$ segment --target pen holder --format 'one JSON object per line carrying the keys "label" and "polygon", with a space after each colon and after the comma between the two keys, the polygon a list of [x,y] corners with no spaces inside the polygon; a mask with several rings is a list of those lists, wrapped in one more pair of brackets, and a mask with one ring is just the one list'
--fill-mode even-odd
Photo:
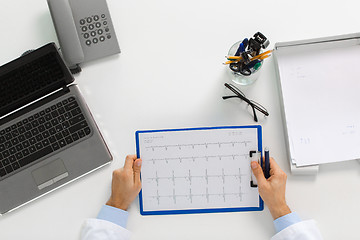
{"label": "pen holder", "polygon": [[[260,72],[259,70],[260,70],[263,64],[263,60],[261,60],[260,63],[261,65],[255,68],[254,67],[250,68],[251,74],[247,76],[240,73],[241,72],[236,72],[230,69],[230,67],[229,66],[228,71],[232,81],[237,84],[242,85],[249,85],[255,82],[259,76]],[[234,44],[231,47],[228,52],[228,56],[234,56],[238,49],[240,44],[243,41],[239,41]]]}

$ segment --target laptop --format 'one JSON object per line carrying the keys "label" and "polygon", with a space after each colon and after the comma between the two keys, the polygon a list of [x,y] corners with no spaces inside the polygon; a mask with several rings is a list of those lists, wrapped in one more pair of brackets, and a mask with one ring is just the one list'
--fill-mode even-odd
{"label": "laptop", "polygon": [[65,64],[54,43],[49,43],[0,67],[0,203],[0,214],[5,214],[35,199],[83,176],[111,162],[112,157],[100,132],[77,86],[73,83],[74,79]]}

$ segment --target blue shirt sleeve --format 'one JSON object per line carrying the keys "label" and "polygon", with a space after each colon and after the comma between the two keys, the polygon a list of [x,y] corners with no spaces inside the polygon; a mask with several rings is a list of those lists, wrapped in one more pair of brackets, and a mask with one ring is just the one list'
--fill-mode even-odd
{"label": "blue shirt sleeve", "polygon": [[296,223],[301,222],[301,220],[300,218],[296,212],[293,212],[278,218],[274,220],[274,224],[276,232],[277,233],[290,226]]}
{"label": "blue shirt sleeve", "polygon": [[97,217],[97,219],[100,219],[108,221],[118,225],[124,228],[126,228],[127,221],[128,217],[128,212],[121,209],[106,205],[104,205],[101,209]]}

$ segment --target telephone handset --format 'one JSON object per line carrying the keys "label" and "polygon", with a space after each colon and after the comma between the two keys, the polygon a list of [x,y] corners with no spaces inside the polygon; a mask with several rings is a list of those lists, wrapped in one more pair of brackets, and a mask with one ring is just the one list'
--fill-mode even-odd
{"label": "telephone handset", "polygon": [[86,62],[103,57],[115,54],[120,53],[120,49],[118,43],[107,5],[106,0],[47,0],[53,22],[59,42],[62,54],[70,69],[74,69],[81,63]]}

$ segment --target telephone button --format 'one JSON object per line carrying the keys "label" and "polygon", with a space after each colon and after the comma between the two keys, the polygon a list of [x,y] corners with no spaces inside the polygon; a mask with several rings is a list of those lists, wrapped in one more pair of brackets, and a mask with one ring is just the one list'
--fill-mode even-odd
{"label": "telephone button", "polygon": [[107,25],[107,21],[105,21],[104,20],[103,25]]}
{"label": "telephone button", "polygon": [[93,31],[90,33],[92,37],[96,36],[96,32],[94,31]]}
{"label": "telephone button", "polygon": [[81,25],[83,25],[87,22],[83,19],[81,19],[80,22]]}
{"label": "telephone button", "polygon": [[105,41],[105,37],[103,36],[102,36],[99,38],[101,42]]}
{"label": "telephone button", "polygon": [[94,25],[98,28],[102,27],[101,26],[101,23],[99,22],[98,22]]}
{"label": "telephone button", "polygon": [[105,31],[108,32],[109,32],[109,28],[105,28]]}
{"label": "telephone button", "polygon": [[98,43],[98,39],[96,38],[94,38],[93,41],[94,44]]}
{"label": "telephone button", "polygon": [[85,26],[84,26],[81,28],[83,32],[86,32],[87,31],[87,27]]}
{"label": "telephone button", "polygon": [[95,15],[94,18],[95,21],[98,21],[99,20],[99,16],[97,15]]}
{"label": "telephone button", "polygon": [[104,18],[105,18],[105,14],[101,14],[101,17]]}
{"label": "telephone button", "polygon": [[83,35],[85,39],[89,38],[90,34],[89,36],[89,33],[84,33],[84,35]]}
{"label": "telephone button", "polygon": [[90,29],[88,30],[93,30],[94,29],[94,25],[93,24],[89,24],[88,28]]}
{"label": "telephone button", "polygon": [[86,42],[86,45],[90,46],[91,44],[91,40],[86,40],[85,44]]}
{"label": "telephone button", "polygon": [[101,29],[100,29],[97,31],[99,35],[103,34],[103,30]]}
{"label": "telephone button", "polygon": [[88,17],[87,20],[88,23],[91,23],[92,22],[92,18]]}
{"label": "telephone button", "polygon": [[108,37],[106,38],[111,39],[111,35],[110,34],[106,36]]}

